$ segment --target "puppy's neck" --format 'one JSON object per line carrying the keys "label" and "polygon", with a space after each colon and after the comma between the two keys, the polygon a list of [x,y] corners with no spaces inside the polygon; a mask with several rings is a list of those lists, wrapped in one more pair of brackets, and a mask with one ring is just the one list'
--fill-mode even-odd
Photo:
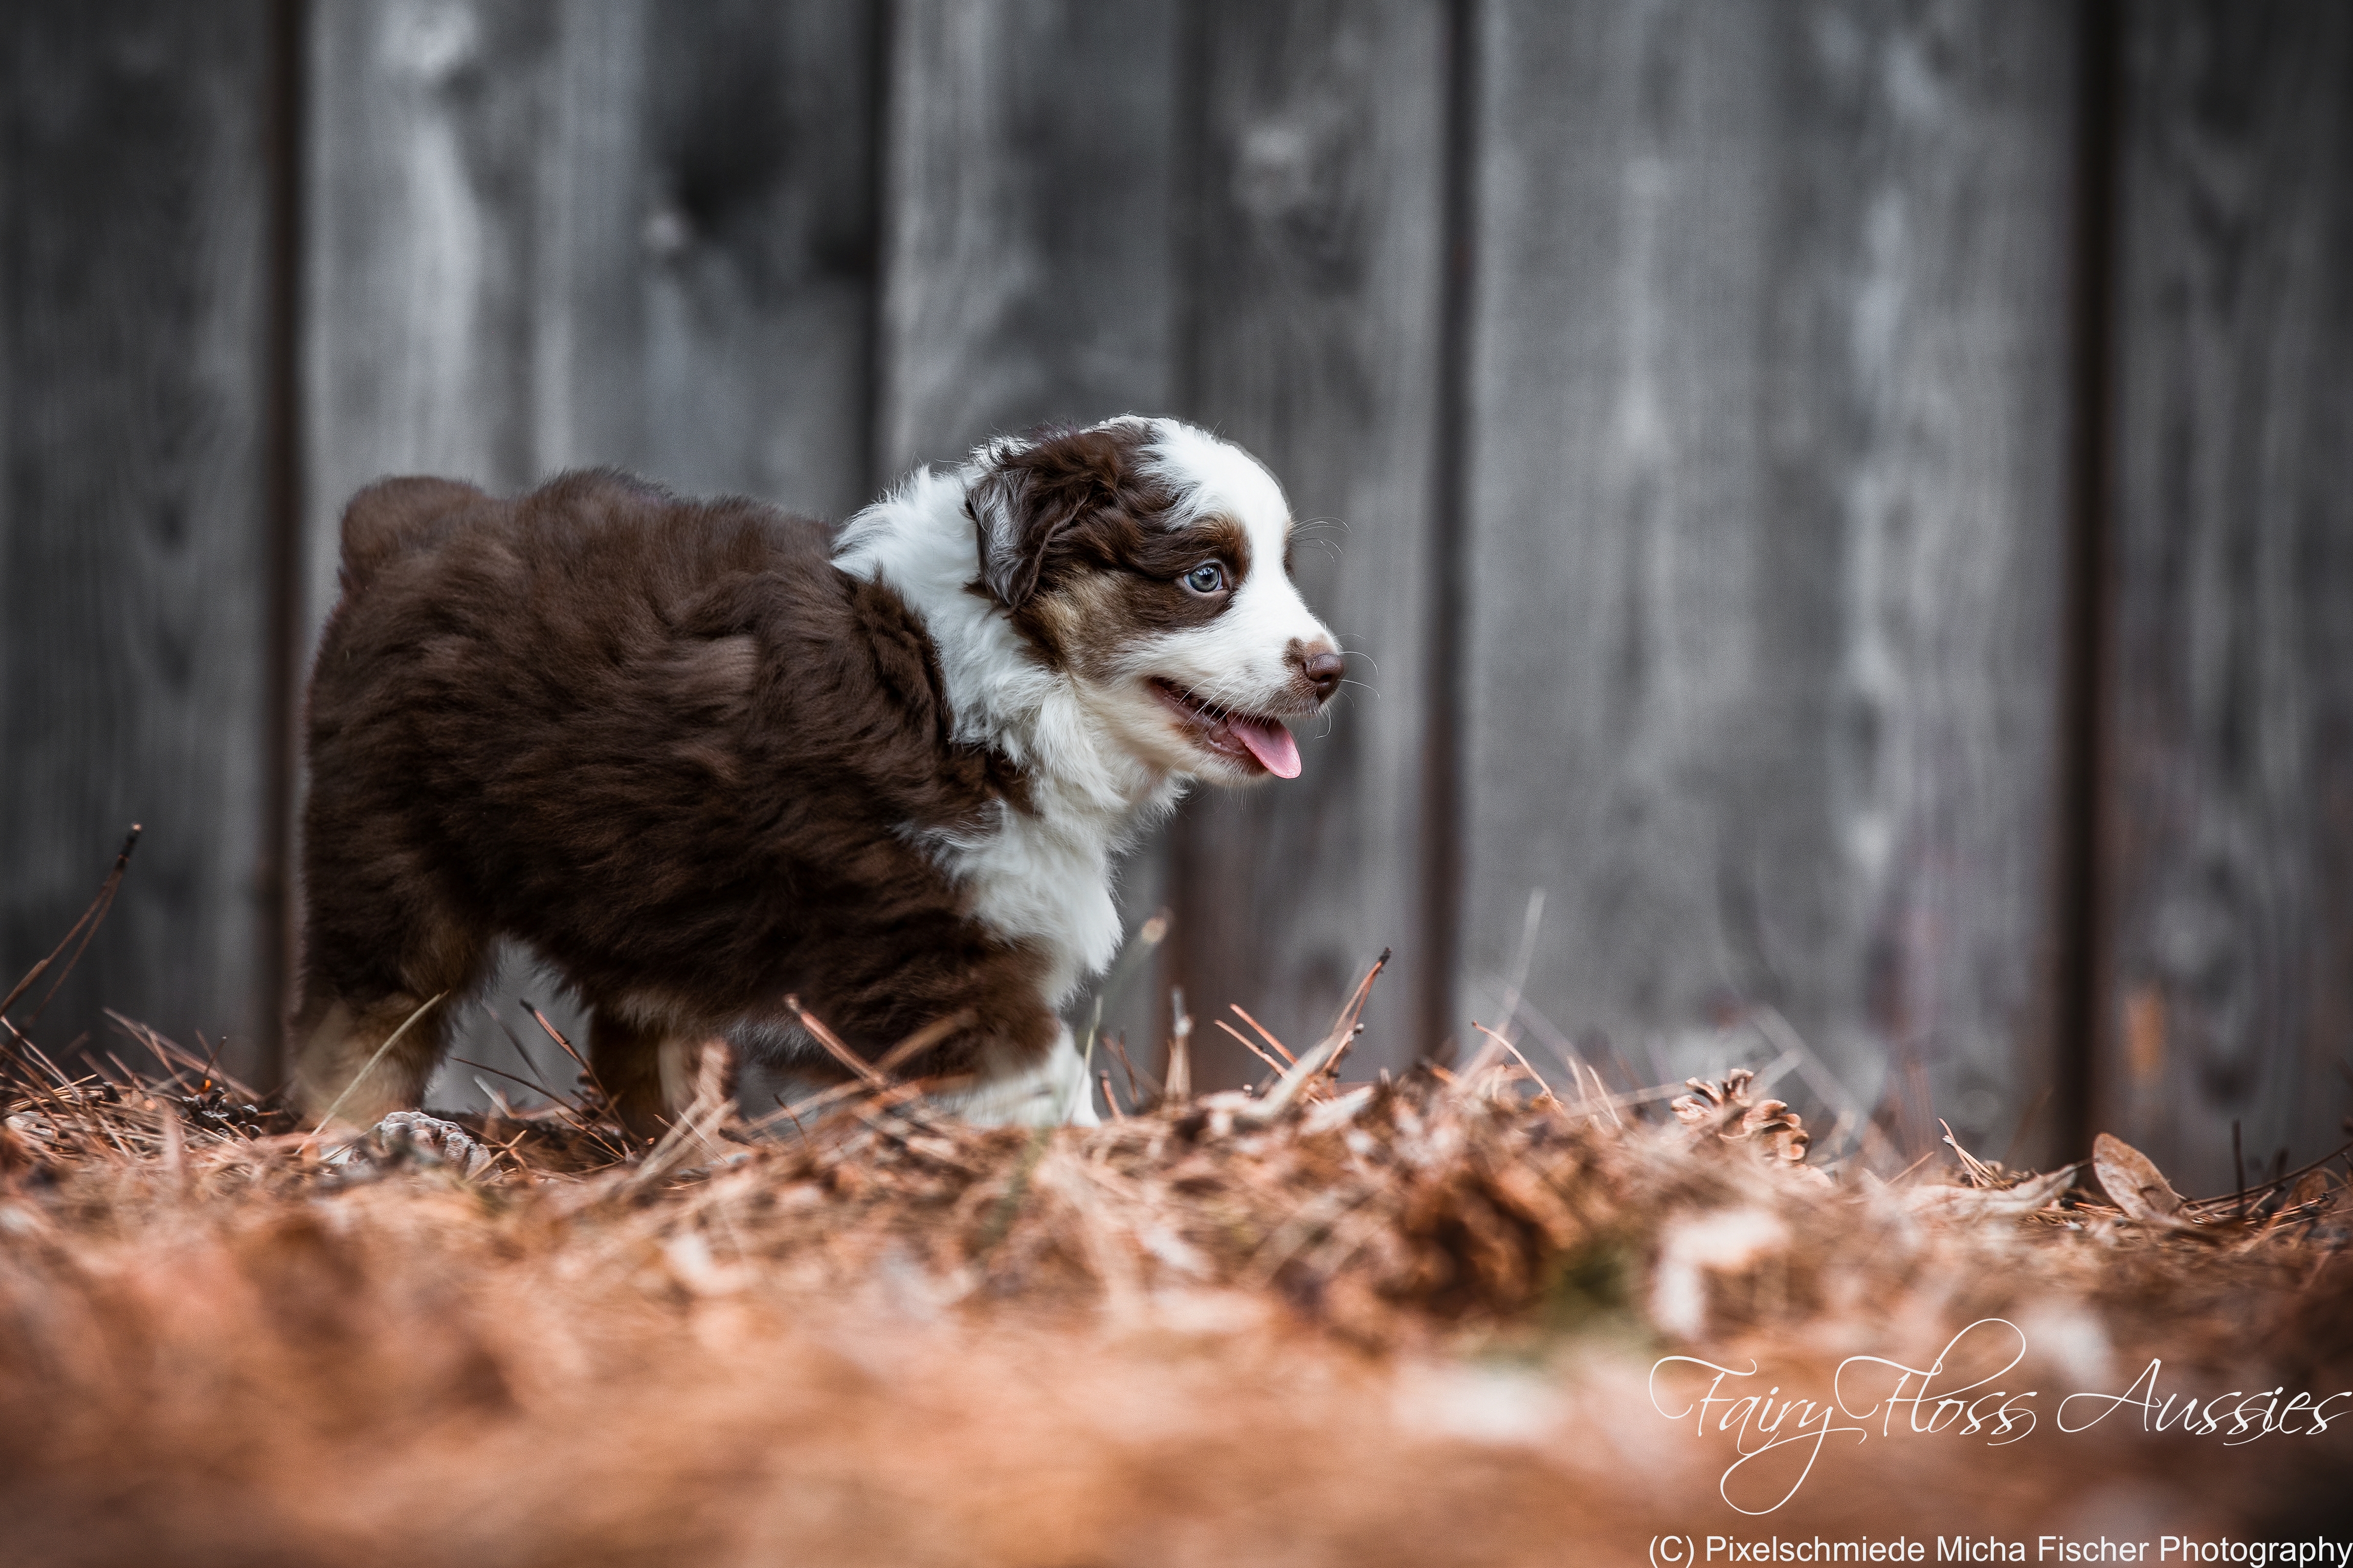
{"label": "puppy's neck", "polygon": [[838,569],[892,587],[923,621],[935,647],[958,741],[992,747],[1026,772],[1044,816],[1077,818],[1117,844],[1172,807],[1188,781],[1135,757],[1091,708],[1071,676],[1051,668],[994,599],[976,589],[978,545],[965,500],[974,472],[968,468],[949,473],[923,470],[845,523],[833,559]]}

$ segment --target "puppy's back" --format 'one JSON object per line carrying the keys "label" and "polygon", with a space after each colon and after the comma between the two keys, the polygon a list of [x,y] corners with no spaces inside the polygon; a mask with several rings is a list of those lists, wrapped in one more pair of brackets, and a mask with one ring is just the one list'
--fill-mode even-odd
{"label": "puppy's back", "polygon": [[744,1005],[779,952],[818,952],[819,930],[846,933],[902,897],[943,915],[956,904],[919,847],[923,830],[974,825],[1008,786],[985,754],[955,743],[934,657],[919,622],[892,591],[835,569],[827,526],[746,499],[689,501],[617,473],[589,471],[508,500],[442,480],[391,480],[362,494],[347,516],[344,590],[322,639],[309,696],[305,870],[315,905],[351,916],[334,952],[352,956],[387,940],[378,924],[522,935],[594,994],[599,975],[630,975],[668,992]]}
{"label": "puppy's back", "polygon": [[573,614],[595,614],[599,605],[624,614],[641,605],[661,615],[726,579],[781,569],[808,571],[828,561],[832,536],[827,526],[744,498],[691,501],[616,469],[571,471],[519,498],[501,500],[460,481],[418,475],[383,479],[357,493],[346,508],[341,523],[341,583],[347,605],[389,575],[406,578],[413,588],[431,580],[443,591],[481,584],[524,592],[535,602],[547,592],[580,594]]}
{"label": "puppy's back", "polygon": [[341,569],[343,588],[346,595],[365,586],[389,560],[427,545],[433,537],[454,525],[470,509],[491,499],[473,486],[446,479],[413,476],[384,479],[359,491],[347,505],[341,521]]}

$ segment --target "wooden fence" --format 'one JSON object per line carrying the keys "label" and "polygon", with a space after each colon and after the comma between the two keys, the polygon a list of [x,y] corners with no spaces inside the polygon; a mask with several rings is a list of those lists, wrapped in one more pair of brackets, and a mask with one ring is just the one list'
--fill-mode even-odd
{"label": "wooden fence", "polygon": [[0,500],[5,970],[19,973],[72,922],[130,820],[148,829],[119,904],[35,1037],[121,1049],[101,1006],[229,1043],[230,1061],[268,1075],[287,965],[292,713],[309,640],[331,597],[338,504],[379,473],[433,470],[508,489],[588,462],[843,516],[910,466],[1041,419],[1168,410],[1213,425],[1266,458],[1331,547],[1302,554],[1304,586],[1363,658],[1300,783],[1191,805],[1128,878],[1130,909],[1176,911],[1155,978],[1113,1010],[1140,1040],[1179,981],[1204,1015],[1238,1000],[1283,1037],[1308,1035],[1373,952],[1394,944],[1365,1059],[1394,1066],[1509,1006],[1535,1053],[1577,1052],[1616,1088],[1781,1049],[1791,1033],[1912,1149],[1945,1117],[1985,1153],[2051,1158],[2113,1128],[2202,1188],[2228,1184],[2234,1121],[2253,1163],[2334,1145],[2353,1085],[2353,14],[2333,0],[383,0],[60,1],[8,7],[0,81]]}

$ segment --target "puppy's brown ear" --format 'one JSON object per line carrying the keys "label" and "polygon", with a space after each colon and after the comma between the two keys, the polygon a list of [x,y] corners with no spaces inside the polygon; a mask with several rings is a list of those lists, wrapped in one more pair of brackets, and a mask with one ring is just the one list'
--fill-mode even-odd
{"label": "puppy's brown ear", "polygon": [[980,582],[1008,609],[1019,609],[1037,591],[1053,544],[1094,511],[1121,503],[1133,443],[1112,431],[1099,429],[1058,433],[1022,446],[1002,442],[996,457],[967,492],[966,510],[976,525]]}

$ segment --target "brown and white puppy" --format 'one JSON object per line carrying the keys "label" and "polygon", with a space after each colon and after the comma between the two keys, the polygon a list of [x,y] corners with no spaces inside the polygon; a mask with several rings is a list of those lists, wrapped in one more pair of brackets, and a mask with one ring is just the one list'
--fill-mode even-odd
{"label": "brown and white puppy", "polygon": [[693,1050],[721,1037],[754,1059],[825,1070],[784,1002],[789,994],[869,1058],[940,1020],[956,1024],[909,1072],[967,1079],[961,1108],[988,1120],[1092,1120],[1092,1095],[1057,1012],[1121,941],[1112,889],[1114,857],[1195,778],[1235,784],[1300,771],[1287,721],[1314,712],[1339,685],[1343,658],[1288,576],[1289,510],[1274,479],[1241,450],[1176,421],[1123,418],[1085,429],[992,442],[955,472],[921,472],[837,531],[744,499],[690,502],[614,472],[572,473],[514,500],[438,479],[387,479],[357,495],[343,519],[342,597],[328,624],[309,690],[303,992],[293,1030],[301,1100],[363,1124],[417,1102],[440,1057],[451,1008],[481,984],[497,937],[530,943],[592,1007],[591,1065],[631,1126],[649,1131],[680,1107]]}

